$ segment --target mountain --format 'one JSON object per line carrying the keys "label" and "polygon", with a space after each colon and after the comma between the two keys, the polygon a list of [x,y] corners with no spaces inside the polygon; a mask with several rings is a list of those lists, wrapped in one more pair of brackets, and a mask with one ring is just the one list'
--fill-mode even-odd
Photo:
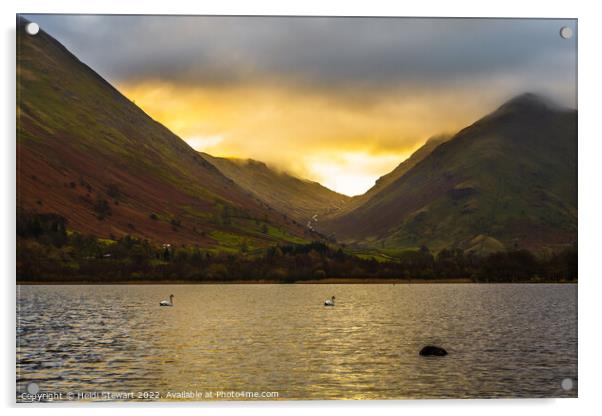
{"label": "mountain", "polygon": [[555,249],[576,243],[577,231],[577,111],[560,107],[539,95],[527,93],[513,98],[495,111],[462,130],[449,140],[437,146],[430,154],[393,180],[356,208],[321,224],[321,231],[332,233],[340,240],[352,243],[376,244],[380,247],[414,247],[424,245],[433,251],[452,246],[476,251],[479,247],[502,248]]}
{"label": "mountain", "polygon": [[267,205],[295,220],[305,224],[316,215],[320,217],[336,211],[346,204],[350,197],[332,191],[316,182],[299,179],[287,173],[274,170],[262,162],[250,159],[241,159],[221,158],[202,153],[202,157],[212,164],[226,176],[245,189]]}
{"label": "mountain", "polygon": [[173,242],[234,249],[243,244],[250,247],[267,245],[283,241],[302,241],[307,230],[260,203],[165,127],[151,118],[53,38],[41,30],[36,36],[26,35],[23,26],[28,22],[20,17],[18,22],[17,53],[17,206],[19,211],[59,214],[67,219],[69,229],[108,238],[129,234],[161,243]]}

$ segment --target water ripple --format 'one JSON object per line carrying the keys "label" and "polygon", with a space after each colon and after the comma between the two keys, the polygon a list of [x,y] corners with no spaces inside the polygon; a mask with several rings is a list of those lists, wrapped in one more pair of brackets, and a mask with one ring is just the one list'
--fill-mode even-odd
{"label": "water ripple", "polygon": [[[382,399],[468,397],[576,397],[577,389],[563,391],[560,380],[570,378],[577,384],[576,285],[392,285],[196,285],[156,286],[19,286],[17,304],[17,398],[33,381],[45,392],[94,391],[149,391],[210,390],[278,391],[281,399]],[[442,344],[451,354],[443,358],[425,358],[416,354],[424,344]],[[176,296],[174,308],[158,308],[158,301],[172,293]],[[322,300],[336,293],[337,307],[323,308]]]}

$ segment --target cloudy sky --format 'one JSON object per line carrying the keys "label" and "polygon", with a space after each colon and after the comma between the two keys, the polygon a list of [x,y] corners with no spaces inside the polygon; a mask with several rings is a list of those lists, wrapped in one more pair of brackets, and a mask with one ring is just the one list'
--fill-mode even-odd
{"label": "cloudy sky", "polygon": [[[574,20],[373,18],[225,17],[27,15],[147,112],[197,149],[219,156],[259,159],[293,174],[321,182],[332,189],[351,195],[364,193],[376,179],[394,168],[432,135],[454,132],[501,105],[505,99],[526,91],[544,94],[564,105],[576,107],[576,24]],[[575,35],[567,41],[558,34],[561,27],[570,26]]]}

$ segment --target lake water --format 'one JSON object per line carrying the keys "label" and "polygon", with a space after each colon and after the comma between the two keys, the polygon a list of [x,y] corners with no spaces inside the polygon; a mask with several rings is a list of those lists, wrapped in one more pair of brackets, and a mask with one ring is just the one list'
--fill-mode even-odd
{"label": "lake water", "polygon": [[[180,400],[222,400],[265,395],[263,399],[383,399],[507,397],[577,397],[577,285],[480,284],[308,285],[130,285],[96,286],[17,286],[17,401],[31,400],[23,393],[53,394],[56,401],[76,397],[86,400]],[[427,343],[442,346],[450,353],[445,357],[420,357],[418,351]],[[159,307],[158,302],[174,293],[174,307]],[[334,308],[323,307],[323,300],[334,294],[337,302]]]}

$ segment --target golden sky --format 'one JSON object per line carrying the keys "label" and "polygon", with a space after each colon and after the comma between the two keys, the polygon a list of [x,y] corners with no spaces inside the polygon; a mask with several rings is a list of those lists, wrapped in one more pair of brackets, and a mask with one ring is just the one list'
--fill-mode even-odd
{"label": "golden sky", "polygon": [[359,91],[351,97],[345,94],[322,94],[315,91],[288,86],[268,85],[244,85],[216,88],[177,84],[161,81],[146,81],[138,83],[118,84],[119,89],[152,117],[165,125],[196,149],[216,156],[258,159],[277,169],[286,171],[296,176],[316,181],[333,190],[348,195],[358,195],[368,190],[379,177],[391,171],[431,136],[442,132],[452,132],[461,127],[482,111],[477,105],[470,112],[463,106],[453,106],[453,96],[440,96],[404,97],[403,93],[377,96]]}
{"label": "golden sky", "polygon": [[[391,171],[432,135],[457,132],[519,93],[530,92],[542,94],[565,105],[576,107],[576,71],[577,29],[575,19],[515,19],[296,17],[89,15],[26,15],[38,24],[149,114],[197,149],[214,155],[256,159],[300,177],[315,180],[332,189],[351,196],[367,191],[377,178]],[[576,35],[568,41],[558,34],[561,27],[570,26]]]}

